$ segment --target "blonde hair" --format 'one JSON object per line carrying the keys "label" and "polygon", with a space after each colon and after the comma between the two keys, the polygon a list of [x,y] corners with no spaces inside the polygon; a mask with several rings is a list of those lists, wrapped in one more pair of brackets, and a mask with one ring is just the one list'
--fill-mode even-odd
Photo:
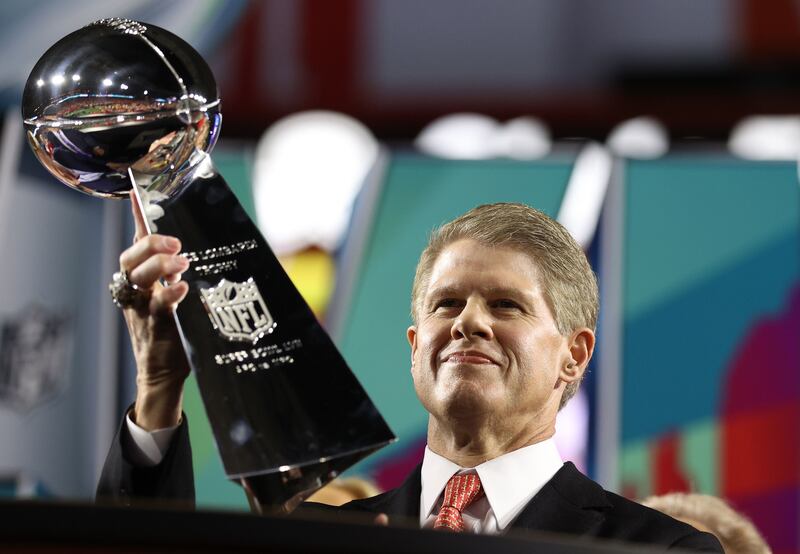
{"label": "blonde hair", "polygon": [[[415,323],[428,285],[432,269],[440,253],[449,245],[459,240],[470,239],[488,246],[508,247],[526,253],[537,266],[545,299],[554,316],[559,332],[566,336],[582,326],[595,330],[599,308],[599,297],[596,277],[582,249],[564,227],[542,212],[523,204],[513,203],[497,203],[478,206],[433,231],[418,263],[412,289],[411,316]],[[567,385],[561,399],[559,410],[576,393],[580,380]]]}
{"label": "blonde hair", "polygon": [[709,529],[720,541],[726,554],[772,554],[771,549],[751,521],[731,508],[726,502],[719,498],[713,496],[693,493],[672,493],[664,495],[647,497],[641,504],[656,509],[682,521],[689,520],[699,523]]}

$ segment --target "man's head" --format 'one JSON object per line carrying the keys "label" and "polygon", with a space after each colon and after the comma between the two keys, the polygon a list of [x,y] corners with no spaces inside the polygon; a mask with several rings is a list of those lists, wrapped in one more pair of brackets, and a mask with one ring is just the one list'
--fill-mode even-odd
{"label": "man's head", "polygon": [[[415,325],[419,324],[425,298],[428,291],[433,270],[443,251],[458,241],[468,240],[490,248],[501,248],[525,254],[533,263],[536,269],[537,283],[554,319],[559,333],[566,338],[583,327],[594,332],[598,314],[598,291],[596,279],[581,248],[562,226],[541,212],[522,204],[499,203],[479,206],[434,231],[418,263],[412,290],[411,313]],[[575,393],[582,377],[582,372],[581,377],[568,383],[561,398],[559,408],[563,406]]]}

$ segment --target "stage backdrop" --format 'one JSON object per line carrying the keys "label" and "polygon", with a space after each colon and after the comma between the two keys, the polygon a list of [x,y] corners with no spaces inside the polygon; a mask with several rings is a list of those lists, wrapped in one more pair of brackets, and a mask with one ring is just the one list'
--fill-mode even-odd
{"label": "stage backdrop", "polygon": [[797,552],[800,491],[800,216],[800,194],[795,163],[751,163],[724,157],[671,157],[662,161],[628,163],[625,169],[625,207],[622,411],[620,481],[626,495],[637,497],[686,489],[723,496],[753,519],[776,553]]}

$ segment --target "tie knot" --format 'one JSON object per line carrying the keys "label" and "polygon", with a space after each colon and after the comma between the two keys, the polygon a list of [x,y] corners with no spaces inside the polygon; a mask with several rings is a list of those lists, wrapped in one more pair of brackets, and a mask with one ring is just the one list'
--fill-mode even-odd
{"label": "tie knot", "polygon": [[480,479],[477,474],[452,475],[445,488],[442,507],[433,528],[442,529],[447,529],[458,532],[463,531],[464,527],[462,516],[462,511],[483,494]]}
{"label": "tie knot", "polygon": [[471,504],[480,494],[482,490],[480,479],[477,474],[452,475],[445,488],[443,506],[449,506],[461,511]]}

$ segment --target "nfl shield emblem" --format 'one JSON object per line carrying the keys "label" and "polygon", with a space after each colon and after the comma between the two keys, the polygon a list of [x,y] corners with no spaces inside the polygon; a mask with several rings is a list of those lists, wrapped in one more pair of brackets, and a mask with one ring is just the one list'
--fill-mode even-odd
{"label": "nfl shield emblem", "polygon": [[0,400],[10,402],[16,407],[23,409],[31,409],[59,393],[66,384],[66,367],[68,367],[72,340],[69,324],[69,318],[57,313],[50,312],[39,306],[30,306],[15,316],[0,322]]}
{"label": "nfl shield emblem", "polygon": [[213,326],[222,337],[230,341],[238,341],[255,343],[264,335],[272,332],[276,325],[252,277],[243,283],[233,282],[223,279],[214,287],[200,290],[202,300]]}

